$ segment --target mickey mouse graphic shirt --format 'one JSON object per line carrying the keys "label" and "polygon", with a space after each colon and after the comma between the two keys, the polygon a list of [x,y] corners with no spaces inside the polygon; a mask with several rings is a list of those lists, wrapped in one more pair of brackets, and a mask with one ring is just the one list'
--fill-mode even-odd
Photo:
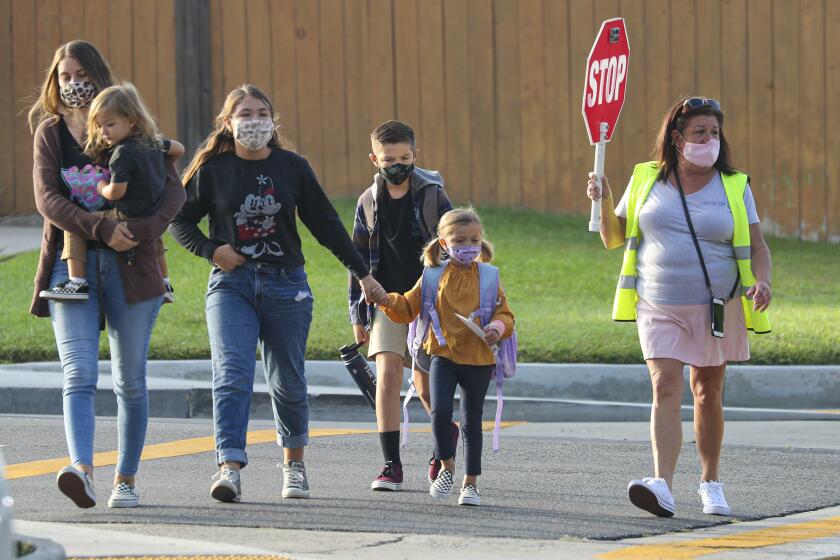
{"label": "mickey mouse graphic shirt", "polygon": [[[369,271],[307,161],[296,153],[274,148],[268,158],[261,160],[245,160],[232,153],[222,154],[205,163],[186,185],[188,199],[170,227],[170,231],[178,242],[190,251],[211,261],[214,249],[226,244],[233,246],[240,254],[255,261],[278,264],[290,269],[303,265],[304,261],[296,220],[298,216],[319,242],[326,247],[358,278],[366,276]],[[205,216],[209,216],[209,235],[205,235],[197,225]]]}

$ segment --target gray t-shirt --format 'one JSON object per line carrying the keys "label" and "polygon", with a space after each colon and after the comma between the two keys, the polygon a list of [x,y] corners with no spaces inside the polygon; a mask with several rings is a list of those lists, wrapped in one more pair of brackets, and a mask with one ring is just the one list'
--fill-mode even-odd
{"label": "gray t-shirt", "polygon": [[[696,304],[708,303],[710,297],[699,260],[685,216],[677,187],[662,181],[656,181],[642,206],[639,218],[640,240],[637,256],[637,292],[640,298],[651,303],[671,305]],[[727,299],[737,278],[737,265],[732,244],[734,225],[722,180],[717,176],[700,190],[685,197],[711,282],[715,297]],[[748,224],[759,223],[753,196],[748,183],[744,195]],[[616,215],[626,218],[629,184],[616,208]]]}

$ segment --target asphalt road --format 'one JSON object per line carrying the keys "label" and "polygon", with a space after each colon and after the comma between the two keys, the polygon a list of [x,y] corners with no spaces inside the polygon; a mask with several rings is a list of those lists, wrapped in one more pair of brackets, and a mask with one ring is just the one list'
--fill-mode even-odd
{"label": "asphalt road", "polygon": [[[375,434],[325,436],[312,439],[306,458],[312,493],[310,500],[282,500],[278,447],[271,442],[249,446],[250,465],[243,471],[243,503],[221,504],[209,498],[210,477],[215,471],[212,452],[142,462],[138,485],[142,507],[135,510],[108,510],[106,504],[113,467],[98,467],[95,477],[100,505],[91,510],[80,510],[56,490],[53,474],[10,480],[18,520],[88,523],[151,523],[446,535],[463,535],[549,539],[568,537],[609,540],[683,530],[729,522],[728,518],[703,516],[696,490],[700,467],[689,431],[675,481],[676,518],[660,520],[634,508],[625,497],[628,480],[648,475],[651,461],[644,423],[569,427],[563,424],[530,424],[503,430],[502,454],[489,453],[490,436],[485,434],[484,473],[478,482],[484,504],[478,508],[458,507],[456,494],[449,501],[433,501],[428,494],[426,465],[431,447],[430,433],[413,434],[402,460],[407,473],[403,491],[397,493],[371,492],[368,487],[380,466],[379,443]],[[840,423],[781,423],[751,424],[752,434],[730,422],[728,431],[741,433],[724,450],[722,477],[735,520],[748,520],[816,509],[840,504],[840,487],[836,483],[840,462],[840,445],[832,444],[832,433],[840,434]],[[0,416],[0,442],[9,464],[66,456],[61,417]],[[150,420],[147,444],[212,435],[210,420]],[[96,451],[116,450],[116,420],[103,417],[97,421]],[[813,449],[801,434],[812,428],[820,432],[823,443]],[[270,422],[252,422],[251,430],[271,428]],[[459,477],[463,450],[458,450]],[[352,426],[373,428],[372,424]]]}

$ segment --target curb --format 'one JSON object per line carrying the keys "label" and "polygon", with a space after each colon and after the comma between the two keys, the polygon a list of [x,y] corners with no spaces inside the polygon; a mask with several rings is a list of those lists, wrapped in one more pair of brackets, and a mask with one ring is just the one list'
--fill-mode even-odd
{"label": "curb", "polygon": [[[516,376],[505,383],[505,396],[563,399],[649,403],[651,398],[649,375],[645,364],[560,364],[520,363]],[[840,365],[816,366],[764,366],[730,365],[727,370],[723,404],[732,407],[806,409],[840,409]],[[150,390],[161,389],[210,387],[212,377],[210,360],[187,360],[165,361],[154,360],[147,363],[148,381]],[[0,365],[0,389],[32,387],[56,389],[62,386],[62,368],[57,361]],[[342,362],[309,360],[305,364],[310,393],[341,391],[356,394],[357,390]],[[683,404],[690,404],[692,399],[688,385],[688,368],[686,368]],[[110,375],[110,362],[99,361],[100,378]],[[258,383],[264,378],[261,364],[257,363],[255,377]],[[101,379],[100,387],[112,387],[110,380]],[[5,391],[0,391],[1,403]]]}
{"label": "curb", "polygon": [[[650,417],[650,403],[505,396],[503,418],[508,421],[543,422],[595,422],[648,421]],[[155,418],[212,419],[212,392],[210,388],[149,390],[149,416]],[[374,413],[360,393],[353,393],[336,388],[331,391],[311,391],[308,397],[310,416],[313,421],[369,422],[375,419]],[[50,388],[12,388],[0,391],[0,414],[63,415],[61,390]],[[732,421],[789,420],[840,420],[840,415],[835,411],[735,407],[725,406],[726,419]],[[250,410],[250,417],[255,420],[273,420],[271,399],[265,387],[254,390]],[[103,417],[115,417],[117,413],[116,397],[111,389],[98,388],[95,399],[95,415]],[[426,423],[430,420],[418,398],[410,400],[409,412],[413,423]],[[492,420],[496,407],[496,398],[491,390],[484,408],[484,420]],[[683,421],[692,420],[694,407],[688,404],[682,407]]]}
{"label": "curb", "polygon": [[[650,412],[650,383],[646,365],[578,364],[520,364],[515,378],[505,382],[504,419],[537,422],[648,421]],[[724,389],[724,406],[729,420],[840,420],[840,366],[735,366],[729,368]],[[150,361],[147,366],[150,416],[160,418],[212,418],[212,374],[209,360],[181,361]],[[62,414],[62,368],[57,362],[0,365],[0,414]],[[374,416],[341,362],[307,361],[306,365],[310,412],[313,419],[328,421],[371,421]],[[110,362],[101,361],[94,411],[100,416],[116,416],[117,409],[110,371]],[[254,386],[250,415],[256,419],[274,419],[267,385],[259,383]],[[413,419],[428,421],[418,398],[408,406]],[[686,371],[683,404],[689,412],[693,403]],[[496,405],[489,401],[485,407],[486,416],[492,416]],[[496,400],[493,386],[488,391],[488,401]],[[258,364],[255,379],[262,380],[262,367]]]}
{"label": "curb", "polygon": [[64,548],[60,545],[52,540],[39,538],[30,537],[25,535],[13,534],[13,542],[15,545],[19,541],[33,545],[35,548],[34,552],[21,557],[20,560],[65,560],[66,556]]}

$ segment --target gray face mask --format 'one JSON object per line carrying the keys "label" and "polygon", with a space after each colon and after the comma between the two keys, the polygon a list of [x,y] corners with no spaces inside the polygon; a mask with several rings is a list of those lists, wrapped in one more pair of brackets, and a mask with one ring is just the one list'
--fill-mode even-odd
{"label": "gray face mask", "polygon": [[243,146],[252,151],[256,151],[260,150],[266,146],[273,136],[275,132],[274,123],[271,119],[264,118],[244,121],[239,121],[234,124],[234,138]]}

